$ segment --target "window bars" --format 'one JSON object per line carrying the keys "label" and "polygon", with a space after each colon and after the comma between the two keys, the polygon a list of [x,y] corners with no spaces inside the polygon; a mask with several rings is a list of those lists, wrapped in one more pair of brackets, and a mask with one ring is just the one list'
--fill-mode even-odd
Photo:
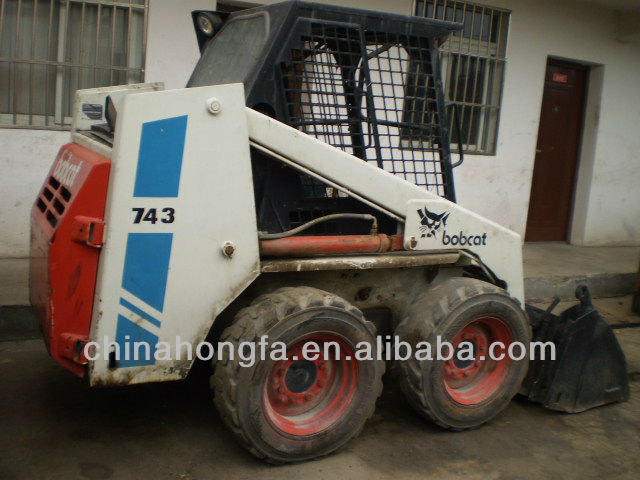
{"label": "window bars", "polygon": [[0,0],[0,126],[54,129],[66,129],[70,125],[75,91],[78,89],[141,82],[144,76],[144,59],[148,0]]}
{"label": "window bars", "polygon": [[460,115],[462,138],[458,140],[455,129],[451,129],[452,135],[451,142],[456,146],[461,141],[465,153],[488,154],[495,154],[502,95],[506,49],[510,12],[506,10],[474,4],[469,2],[446,0],[415,0],[415,14],[423,17],[456,22],[464,25],[463,29],[452,34],[440,47],[442,62],[443,80],[449,101],[456,104]]}
{"label": "window bars", "polygon": [[[288,123],[319,139],[445,197],[453,185],[443,172],[442,159],[444,154],[448,158],[448,149],[444,152],[442,147],[437,90],[429,40],[405,35],[368,31],[319,23],[312,26],[312,35],[303,35],[291,52],[291,60],[282,64],[283,85],[288,113]],[[303,179],[303,191],[306,199],[341,195],[311,179]]]}

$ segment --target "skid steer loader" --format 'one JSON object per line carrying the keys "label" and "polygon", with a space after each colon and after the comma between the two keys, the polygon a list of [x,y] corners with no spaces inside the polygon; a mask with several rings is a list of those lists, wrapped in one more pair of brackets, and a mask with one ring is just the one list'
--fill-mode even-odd
{"label": "skid steer loader", "polygon": [[[298,2],[287,2],[231,14],[203,11],[192,13],[201,55],[187,88],[164,91],[161,84],[141,84],[81,90],[76,93],[71,140],[59,153],[32,209],[30,295],[51,357],[94,387],[185,379],[207,339],[219,345],[212,357],[214,401],[224,422],[254,455],[274,463],[305,460],[330,453],[354,437],[374,410],[391,347],[388,338],[415,349],[447,341],[457,353],[465,343],[473,352],[472,358],[423,359],[416,355],[393,364],[406,399],[425,417],[448,429],[475,428],[498,414],[519,390],[529,366],[529,356],[494,358],[486,353],[496,343],[503,353],[519,342],[526,353],[532,333],[524,302],[521,240],[519,235],[456,204],[449,137],[458,120],[447,115],[437,44],[460,26],[442,21]],[[545,363],[526,386],[542,402],[554,379]],[[245,362],[242,347],[279,344],[282,357],[263,356],[255,362]],[[606,378],[607,398],[586,406],[624,399],[628,393],[621,378]],[[551,312],[541,312],[538,324],[556,324]],[[586,374],[578,370],[564,382],[582,382]],[[304,352],[309,344],[321,353],[309,360]],[[589,338],[564,350],[589,348]],[[567,395],[569,404],[582,394],[579,388]],[[578,314],[562,321],[575,324]]]}

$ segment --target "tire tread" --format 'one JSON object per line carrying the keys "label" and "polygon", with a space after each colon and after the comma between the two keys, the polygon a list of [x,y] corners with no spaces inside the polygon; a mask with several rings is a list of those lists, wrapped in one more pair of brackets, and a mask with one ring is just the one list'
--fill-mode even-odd
{"label": "tire tread", "polygon": [[[424,316],[420,318],[409,315],[402,320],[396,330],[396,334],[402,339],[408,336],[418,337],[422,340],[429,338],[430,334],[440,326],[448,317],[450,313],[467,301],[477,296],[485,294],[495,294],[516,302],[504,289],[480,280],[460,277],[448,280],[424,293],[428,296],[425,306]],[[400,382],[401,389],[410,404],[425,418],[443,428],[453,431],[461,431],[470,429],[475,427],[462,428],[449,425],[441,421],[432,410],[426,397],[424,383],[425,379],[422,373],[422,361],[417,360],[413,354],[407,361],[398,362],[401,373]]]}
{"label": "tire tread", "polygon": [[[256,342],[272,327],[296,312],[315,307],[334,308],[346,311],[362,322],[371,333],[375,334],[375,326],[365,319],[361,311],[336,295],[310,287],[283,287],[271,293],[260,295],[250,305],[239,311],[231,325],[224,330],[220,338],[220,342],[230,341],[237,352],[240,342]],[[272,458],[255,448],[242,427],[237,409],[239,376],[241,367],[239,358],[230,359],[225,349],[225,355],[220,361],[212,360],[214,372],[210,380],[214,395],[214,402],[223,421],[242,445],[256,457],[273,464],[287,463],[279,459]],[[382,394],[382,374],[377,378],[376,399]],[[368,419],[373,415],[376,403],[372,401],[372,406],[366,417]],[[381,371],[384,374],[384,361],[379,360]],[[362,427],[350,437],[356,437],[364,426],[364,421]],[[325,452],[322,456],[327,455],[339,447],[337,446],[332,450]]]}

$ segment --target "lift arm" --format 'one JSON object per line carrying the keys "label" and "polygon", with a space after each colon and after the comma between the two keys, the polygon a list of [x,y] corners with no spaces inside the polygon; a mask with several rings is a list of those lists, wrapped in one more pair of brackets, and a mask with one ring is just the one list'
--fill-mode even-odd
{"label": "lift arm", "polygon": [[521,238],[517,233],[422,188],[302,132],[247,107],[246,112],[250,144],[267,155],[342,191],[351,196],[404,223],[404,247],[408,250],[424,251],[441,250],[463,250],[470,252],[498,278],[505,282],[507,290],[524,305],[524,298]]}

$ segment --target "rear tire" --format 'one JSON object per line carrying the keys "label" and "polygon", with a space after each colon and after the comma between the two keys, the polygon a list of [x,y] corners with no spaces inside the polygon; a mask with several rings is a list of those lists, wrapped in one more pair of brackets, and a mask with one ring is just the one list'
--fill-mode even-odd
{"label": "rear tire", "polygon": [[[483,281],[467,278],[455,278],[446,281],[421,295],[398,326],[396,332],[400,341],[407,341],[415,352],[418,342],[427,341],[431,346],[432,360],[417,360],[413,354],[408,360],[396,362],[400,371],[399,380],[403,393],[416,410],[426,418],[447,429],[460,430],[476,427],[488,421],[504,409],[519,389],[528,369],[528,349],[531,333],[527,318],[517,302],[504,290]],[[437,336],[453,345],[455,350],[461,341],[471,342],[474,360],[437,360]],[[499,341],[507,346],[515,341],[522,342],[527,354],[520,360],[509,359],[506,349],[495,348],[493,356],[505,353],[504,360],[492,360],[488,354],[489,344]],[[514,348],[514,353],[519,353],[519,349]]]}
{"label": "rear tire", "polygon": [[[283,288],[255,299],[251,305],[238,313],[233,324],[223,332],[220,342],[232,342],[236,353],[234,359],[230,358],[228,348],[223,349],[224,357],[215,363],[212,383],[215,403],[223,420],[243,445],[257,457],[273,463],[301,461],[329,454],[358,434],[367,419],[373,414],[377,397],[381,394],[384,362],[375,360],[356,361],[353,353],[360,342],[370,342],[375,357],[374,325],[365,320],[361,312],[340,297],[309,287]],[[268,343],[285,342],[288,360],[272,360],[267,347],[265,360],[258,359],[253,366],[243,367],[237,353],[241,342],[258,342],[263,335],[268,335]],[[314,341],[320,345],[320,355],[317,361],[300,360],[302,343]],[[334,348],[328,358],[322,355],[323,342],[334,341],[339,345],[340,359],[335,358]]]}

